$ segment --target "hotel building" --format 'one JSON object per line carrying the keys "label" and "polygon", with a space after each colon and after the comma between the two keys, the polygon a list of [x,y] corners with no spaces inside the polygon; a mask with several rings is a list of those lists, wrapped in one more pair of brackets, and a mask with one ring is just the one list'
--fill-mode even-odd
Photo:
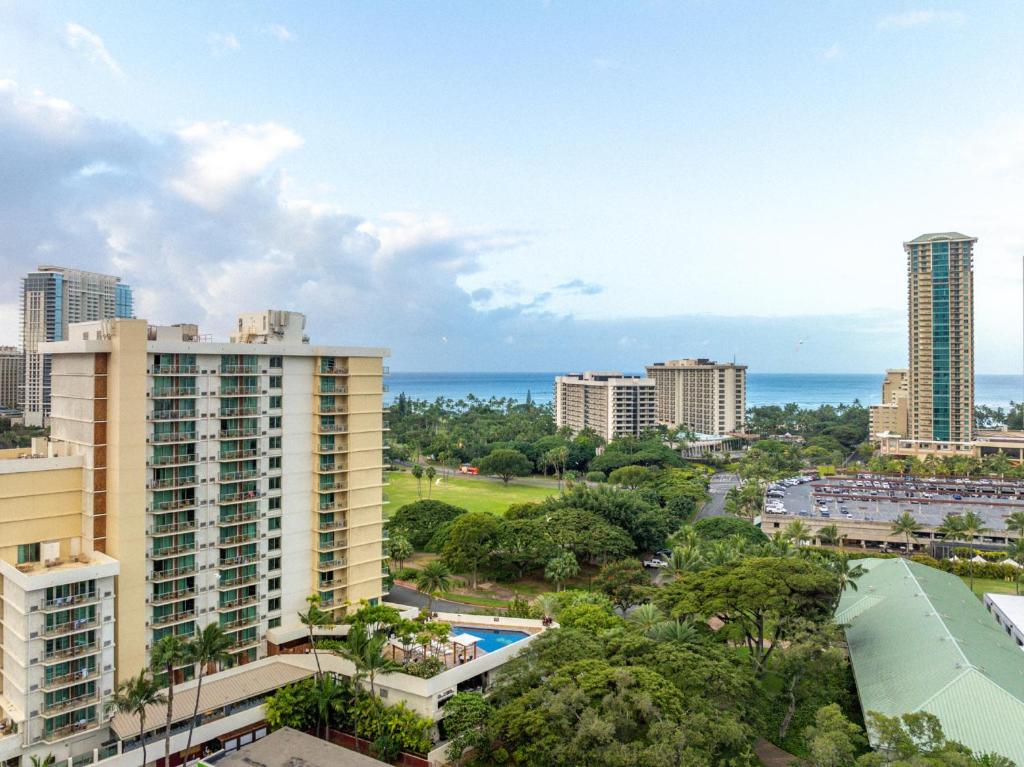
{"label": "hotel building", "polygon": [[20,399],[19,393],[24,383],[24,357],[21,351],[15,347],[9,346],[0,346],[0,408],[11,409],[19,409]]}
{"label": "hotel building", "polygon": [[51,362],[48,355],[40,351],[40,344],[67,339],[69,324],[119,317],[132,317],[132,288],[121,283],[118,277],[55,266],[41,266],[23,278],[21,298],[21,332],[24,355],[24,376],[21,400],[25,422],[29,426],[44,426],[49,418],[51,391]]}
{"label": "hotel building", "polygon": [[922,235],[903,244],[907,257],[909,341],[909,391],[908,438],[915,441],[966,442],[972,440],[974,399],[973,248],[978,239],[953,232]]}
{"label": "hotel building", "polygon": [[882,388],[882,403],[869,406],[869,435],[873,440],[881,435],[894,436],[903,436],[907,434],[908,425],[909,371],[905,369],[887,369]]}
{"label": "hotel building", "polygon": [[[51,441],[34,447],[41,457],[0,460],[0,572],[2,579],[0,718],[18,721],[25,747],[71,738],[77,743],[106,722],[104,706],[116,683],[146,666],[152,645],[170,633],[187,639],[207,624],[218,623],[231,639],[236,663],[246,663],[275,652],[278,644],[301,629],[297,616],[311,593],[319,594],[322,607],[339,615],[363,599],[374,603],[383,596],[383,349],[312,346],[304,333],[304,316],[298,313],[272,311],[242,315],[230,343],[202,341],[194,324],[151,328],[144,320],[116,319],[74,325],[68,339],[39,348],[52,359]],[[75,714],[47,725],[47,710],[33,698],[57,691],[48,675],[74,683],[71,691],[53,699],[53,710]]]}
{"label": "hotel building", "polygon": [[720,435],[743,431],[745,423],[746,397],[746,366],[719,362],[701,358],[672,360],[646,366],[647,376],[656,383],[658,422],[672,426],[683,426],[699,434]]}
{"label": "hotel building", "polygon": [[621,435],[637,436],[646,429],[656,425],[655,381],[637,376],[626,376],[618,372],[588,372],[574,373],[556,377],[554,391],[556,427],[567,427],[575,434],[589,428],[607,441]]}

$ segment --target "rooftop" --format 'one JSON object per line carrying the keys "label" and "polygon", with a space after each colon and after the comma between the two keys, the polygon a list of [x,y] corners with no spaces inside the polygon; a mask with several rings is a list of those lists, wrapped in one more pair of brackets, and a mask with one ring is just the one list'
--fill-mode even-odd
{"label": "rooftop", "polygon": [[1024,596],[1017,596],[1005,594],[987,593],[984,597],[997,607],[1007,619],[1020,629],[1024,629]]}
{"label": "rooftop", "polygon": [[283,727],[261,739],[221,758],[203,760],[208,763],[214,763],[221,767],[372,767],[388,764],[369,756],[337,746],[329,742],[288,727]]}
{"label": "rooftop", "polygon": [[923,234],[904,244],[926,244],[935,242],[966,241],[976,242],[978,238],[965,235],[958,232],[942,232],[938,233],[929,233]]}
{"label": "rooftop", "polygon": [[898,558],[859,560],[868,572],[857,581],[858,589],[844,592],[835,616],[838,623],[847,624],[846,635],[862,708],[891,716],[925,710],[939,717],[946,735],[979,752],[996,752],[1024,765],[1024,656],[958,576]]}

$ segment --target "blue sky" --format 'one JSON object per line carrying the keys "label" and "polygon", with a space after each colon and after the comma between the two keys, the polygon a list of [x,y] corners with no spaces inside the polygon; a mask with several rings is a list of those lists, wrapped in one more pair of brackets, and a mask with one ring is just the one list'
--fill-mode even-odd
{"label": "blue sky", "polygon": [[638,369],[651,360],[693,355],[740,359],[760,371],[873,372],[905,362],[905,273],[901,242],[926,231],[955,229],[979,236],[976,277],[978,371],[1011,372],[1021,368],[1021,259],[1024,254],[1024,8],[1018,3],[521,2],[517,3],[20,3],[0,2],[0,210],[5,278],[0,285],[0,341],[16,341],[17,275],[36,263],[59,262],[123,274],[138,289],[138,314],[156,322],[199,321],[210,333],[225,334],[236,311],[272,306],[305,310],[314,339],[390,345],[393,368],[408,370],[551,370],[582,367]]}

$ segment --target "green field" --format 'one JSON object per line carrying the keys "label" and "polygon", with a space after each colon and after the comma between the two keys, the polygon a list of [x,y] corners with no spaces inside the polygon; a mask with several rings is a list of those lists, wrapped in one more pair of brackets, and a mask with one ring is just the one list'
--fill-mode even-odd
{"label": "green field", "polygon": [[[510,504],[539,501],[557,493],[557,488],[519,484],[514,480],[507,485],[486,479],[455,477],[446,479],[430,487],[430,498],[474,511],[502,514]],[[384,489],[390,502],[384,512],[389,515],[401,506],[429,496],[426,478],[421,480],[422,496],[417,494],[417,480],[407,471],[386,473],[389,486]]]}
{"label": "green field", "polygon": [[[998,579],[989,579],[975,578],[974,587],[974,592],[980,599],[986,593],[1016,594],[1015,583]],[[964,584],[970,588],[970,581],[969,577],[962,577]]]}

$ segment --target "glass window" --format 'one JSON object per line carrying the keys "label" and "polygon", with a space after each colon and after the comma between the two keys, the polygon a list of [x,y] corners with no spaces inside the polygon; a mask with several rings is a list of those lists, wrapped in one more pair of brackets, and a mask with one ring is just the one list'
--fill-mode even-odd
{"label": "glass window", "polygon": [[40,561],[40,543],[20,544],[17,550],[17,564],[32,563]]}

